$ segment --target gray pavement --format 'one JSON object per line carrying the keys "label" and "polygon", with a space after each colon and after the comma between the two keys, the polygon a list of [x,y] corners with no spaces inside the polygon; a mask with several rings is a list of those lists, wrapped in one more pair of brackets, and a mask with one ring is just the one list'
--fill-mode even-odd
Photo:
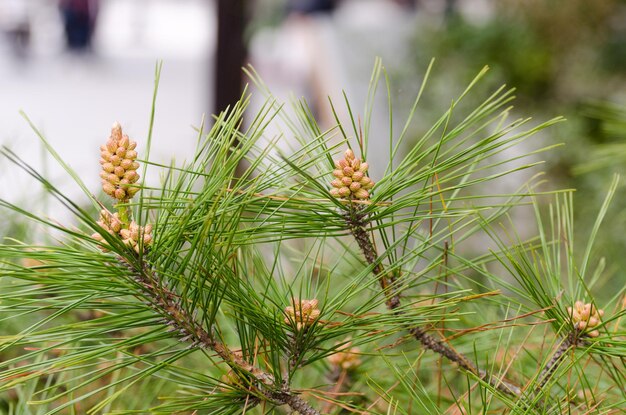
{"label": "gray pavement", "polygon": [[[112,123],[118,120],[128,134],[139,143],[140,155],[147,134],[153,86],[153,74],[156,61],[161,58],[164,62],[158,97],[152,160],[167,164],[173,159],[181,161],[192,154],[196,137],[193,127],[199,125],[202,115],[210,108],[212,63],[215,22],[214,2],[202,0],[103,0],[93,56],[76,56],[63,51],[56,12],[50,1],[30,0],[38,5],[30,11],[36,23],[31,51],[26,59],[13,58],[7,45],[0,45],[0,143],[11,147],[36,168],[43,169],[64,192],[73,197],[80,197],[80,191],[54,161],[45,162],[39,141],[18,112],[23,110],[68,164],[81,175],[89,188],[98,191],[98,147],[107,137]],[[392,2],[377,0],[346,1],[333,17],[310,20],[308,24],[293,22],[257,33],[251,43],[251,61],[272,90],[282,99],[289,99],[290,93],[321,103],[320,120],[328,126],[327,94],[340,103],[342,89],[346,89],[358,112],[362,114],[371,68],[376,56],[383,56],[391,66],[401,58],[411,18],[395,9]],[[61,209],[46,207],[36,202],[40,190],[3,161],[0,165],[0,197],[31,202],[33,210],[64,220],[66,216]],[[381,139],[373,141],[373,154],[381,154],[386,147],[386,110],[382,110],[379,123],[374,123],[372,132]],[[150,185],[159,182],[156,172],[148,177]],[[385,104],[384,91],[379,102]]]}

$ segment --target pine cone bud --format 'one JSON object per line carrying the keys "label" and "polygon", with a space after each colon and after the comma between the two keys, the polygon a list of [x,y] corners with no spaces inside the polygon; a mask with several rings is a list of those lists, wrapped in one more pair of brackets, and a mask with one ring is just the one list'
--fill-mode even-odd
{"label": "pine cone bud", "polygon": [[360,349],[356,347],[350,347],[352,343],[348,343],[335,353],[327,358],[329,362],[333,365],[345,370],[352,370],[358,367],[362,363],[358,355],[360,353]]}
{"label": "pine cone bud", "polygon": [[130,140],[128,136],[123,134],[121,125],[116,122],[112,128],[111,135],[104,146],[100,146],[101,154],[101,160],[102,170],[101,174],[103,191],[110,196],[122,202],[128,201],[138,190],[138,186],[131,186],[139,180],[139,175],[136,171],[140,165],[135,160],[137,156],[136,147],[136,142]]}
{"label": "pine cone bud", "polygon": [[320,310],[317,307],[318,303],[318,299],[306,300],[299,300],[293,299],[293,306],[286,307],[284,311],[286,315],[284,321],[288,324],[296,323],[296,329],[301,330],[302,328],[310,326],[313,322],[317,320],[320,314]]}
{"label": "pine cone bud", "polygon": [[334,197],[350,199],[356,199],[365,200],[370,197],[370,190],[374,187],[374,182],[364,174],[368,171],[368,164],[355,157],[353,151],[349,149],[344,153],[344,159],[335,161],[336,168],[333,172],[333,176],[337,178],[329,183],[334,187],[330,190],[330,194]]}
{"label": "pine cone bud", "polygon": [[604,314],[604,311],[600,309],[596,309],[591,303],[584,303],[581,301],[576,301],[573,307],[567,307],[567,310],[574,328],[586,335],[590,337],[599,337],[599,332],[596,328],[601,322],[601,318]]}
{"label": "pine cone bud", "polygon": [[[119,217],[118,213],[113,214],[107,210],[101,210],[100,215],[100,219],[96,222],[99,226],[112,235],[118,234],[121,230],[123,225]],[[100,242],[104,242],[105,240],[100,233],[93,233],[92,237]],[[109,250],[101,248],[106,252]]]}
{"label": "pine cone bud", "polygon": [[140,253],[140,245],[139,241],[142,241],[141,249],[145,250],[145,248],[151,244],[153,240],[152,231],[152,225],[149,224],[144,227],[139,226],[138,224],[132,221],[127,229],[122,229],[119,233],[121,237],[123,242],[128,246],[132,248],[138,253]]}

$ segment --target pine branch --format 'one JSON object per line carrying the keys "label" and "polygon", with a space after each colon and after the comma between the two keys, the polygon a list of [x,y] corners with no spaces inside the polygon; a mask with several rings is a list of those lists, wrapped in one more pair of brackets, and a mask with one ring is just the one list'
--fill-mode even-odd
{"label": "pine branch", "polygon": [[586,343],[580,337],[580,333],[577,329],[568,334],[554,353],[551,358],[546,364],[542,370],[538,378],[539,382],[535,389],[535,393],[538,393],[548,382],[566,355],[566,352],[571,348],[573,349]]}
{"label": "pine branch", "polygon": [[[397,290],[397,281],[395,277],[387,272],[381,262],[378,253],[366,228],[368,221],[359,208],[351,206],[345,218],[351,232],[369,265],[373,265],[373,273],[377,276],[386,299],[387,308],[397,314],[402,313],[398,309],[401,304],[400,296]],[[445,357],[449,360],[456,363],[463,369],[488,382],[491,386],[508,395],[518,397],[522,397],[522,390],[517,386],[503,379],[499,379],[484,370],[480,370],[475,363],[440,340],[430,335],[422,327],[410,327],[408,332],[426,348]]]}
{"label": "pine branch", "polygon": [[247,362],[240,356],[234,353],[201,325],[192,314],[183,307],[180,296],[163,285],[157,273],[146,263],[139,259],[138,265],[118,255],[121,263],[131,272],[133,277],[142,289],[143,293],[153,309],[164,317],[171,331],[177,331],[181,342],[188,342],[190,348],[199,347],[216,353],[236,374],[244,374],[252,385],[258,387],[258,391],[265,400],[275,405],[288,405],[292,410],[304,415],[321,415],[310,404],[294,393],[284,384],[279,391],[275,390],[275,380],[273,376]]}

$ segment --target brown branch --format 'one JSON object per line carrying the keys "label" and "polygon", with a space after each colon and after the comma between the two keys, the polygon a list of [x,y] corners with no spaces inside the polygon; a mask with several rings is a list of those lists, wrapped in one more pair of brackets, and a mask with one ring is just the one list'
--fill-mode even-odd
{"label": "brown branch", "polygon": [[578,346],[584,345],[584,341],[580,337],[580,333],[577,329],[568,334],[554,353],[551,358],[546,364],[542,370],[538,378],[539,380],[539,384],[535,389],[535,393],[539,392],[546,384],[552,376],[565,356],[567,351],[571,348],[575,348]]}
{"label": "brown branch", "polygon": [[352,234],[364,255],[366,260],[369,265],[373,265],[372,271],[377,277],[386,299],[386,304],[389,310],[396,310],[401,304],[399,295],[396,291],[395,285],[396,281],[395,276],[387,273],[382,264],[378,259],[377,251],[366,229],[365,228],[366,224],[359,209],[352,207],[349,213],[344,216]]}
{"label": "brown branch", "polygon": [[[345,216],[346,221],[352,234],[365,257],[368,264],[373,266],[372,271],[377,277],[386,299],[387,308],[397,314],[403,313],[399,309],[401,302],[400,295],[397,289],[397,281],[395,276],[390,274],[384,269],[372,240],[366,228],[368,223],[359,207],[353,206]],[[522,396],[521,388],[503,379],[499,379],[484,370],[480,370],[473,362],[442,341],[428,334],[422,327],[408,327],[409,331],[413,337],[421,343],[424,347],[445,357],[449,360],[456,363],[465,370],[485,381],[498,390],[508,395],[518,397]]]}
{"label": "brown branch", "polygon": [[130,271],[154,310],[161,314],[172,332],[176,331],[180,341],[190,343],[189,348],[199,347],[214,352],[239,376],[244,375],[247,382],[251,383],[265,400],[275,405],[288,405],[293,411],[297,411],[301,415],[321,415],[318,411],[300,397],[292,392],[284,384],[277,390],[274,377],[244,360],[242,356],[233,352],[202,326],[189,311],[182,307],[182,302],[180,296],[163,285],[154,270],[144,263],[139,267],[122,257],[118,257],[121,263]]}

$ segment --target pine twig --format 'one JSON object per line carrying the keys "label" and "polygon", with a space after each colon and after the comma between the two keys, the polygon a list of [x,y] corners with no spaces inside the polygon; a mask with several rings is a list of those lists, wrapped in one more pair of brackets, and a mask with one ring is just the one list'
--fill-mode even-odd
{"label": "pine twig", "polygon": [[399,295],[395,290],[396,277],[392,275],[389,275],[385,270],[382,264],[378,259],[378,254],[366,229],[366,222],[358,208],[351,207],[349,213],[345,215],[346,221],[350,228],[352,234],[364,255],[367,263],[374,266],[372,271],[378,278],[382,290],[385,295],[387,308],[391,310],[396,310],[401,304]]}
{"label": "pine twig", "polygon": [[[368,223],[358,207],[352,207],[345,217],[347,223],[352,234],[365,257],[368,264],[373,266],[373,273],[377,276],[386,299],[387,308],[397,314],[402,313],[398,309],[402,303],[397,288],[397,282],[395,276],[388,274],[381,263],[378,253],[366,228]],[[428,334],[422,327],[410,327],[408,332],[426,348],[445,357],[467,371],[484,380],[498,390],[510,396],[521,397],[523,392],[521,388],[503,379],[499,379],[491,375],[487,371],[478,369],[477,365],[462,354],[458,352],[440,340]]]}
{"label": "pine twig", "polygon": [[253,385],[258,385],[257,390],[266,400],[275,405],[288,405],[293,411],[297,411],[301,415],[322,415],[316,409],[284,385],[277,391],[275,387],[275,380],[273,376],[254,366],[232,351],[222,343],[211,333],[204,329],[188,311],[181,306],[181,297],[161,284],[158,275],[143,261],[139,267],[120,256],[118,258],[125,267],[130,270],[136,282],[141,286],[153,309],[163,315],[168,325],[172,327],[173,331],[177,331],[181,341],[190,343],[190,347],[200,347],[215,353],[238,374],[245,373]]}
{"label": "pine twig", "polygon": [[535,390],[535,394],[545,386],[556,370],[561,362],[565,357],[568,350],[584,344],[584,341],[580,339],[580,333],[577,329],[568,334],[554,353],[551,358],[546,364],[542,370],[538,378],[539,379],[539,383]]}

